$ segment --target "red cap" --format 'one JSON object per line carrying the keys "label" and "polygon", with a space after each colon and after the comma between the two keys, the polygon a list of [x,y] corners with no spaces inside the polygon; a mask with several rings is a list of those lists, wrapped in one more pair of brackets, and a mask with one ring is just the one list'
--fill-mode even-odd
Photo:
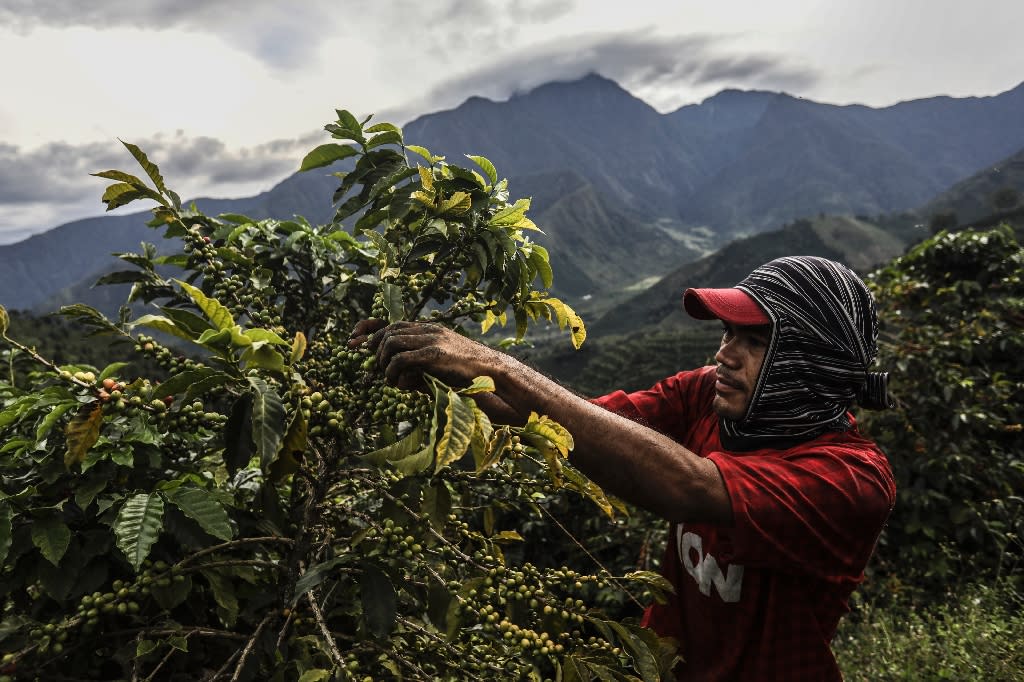
{"label": "red cap", "polygon": [[683,301],[685,310],[694,318],[703,320],[716,319],[742,326],[770,325],[771,321],[768,316],[749,294],[737,288],[709,289],[699,289],[689,288],[684,293]]}

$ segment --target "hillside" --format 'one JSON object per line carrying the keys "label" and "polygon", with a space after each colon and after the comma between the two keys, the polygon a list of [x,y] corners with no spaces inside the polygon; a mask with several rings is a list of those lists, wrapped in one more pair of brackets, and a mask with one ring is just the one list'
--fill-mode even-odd
{"label": "hillside", "polygon": [[[776,229],[793,220],[822,213],[878,216],[911,209],[961,180],[1024,148],[1024,85],[996,96],[979,98],[936,97],[880,108],[828,105],[770,92],[729,90],[664,116],[605,77],[592,75],[573,82],[548,84],[500,103],[473,97],[454,109],[425,115],[405,125],[406,139],[454,159],[468,152],[490,156],[517,196],[534,196],[533,217],[547,234],[538,240],[552,249],[557,262],[555,290],[566,298],[601,294],[620,297],[645,276],[656,277],[737,237]],[[160,242],[139,215],[83,219],[17,243],[0,247],[0,303],[14,309],[43,306],[60,291],[84,284],[113,265],[112,252],[135,250],[141,240]],[[324,171],[291,176],[258,196],[229,200],[199,200],[204,212],[241,212],[257,218],[303,215],[318,223],[331,218],[329,198],[337,181]]]}
{"label": "hillside", "polygon": [[967,224],[990,215],[1001,210],[995,203],[996,194],[1002,191],[1016,191],[1018,199],[1014,205],[1006,207],[1007,211],[1024,206],[1024,147],[1020,151],[994,164],[981,172],[953,185],[950,189],[934,198],[915,212],[923,222],[927,222],[931,217],[943,212],[952,211],[956,216],[960,224]]}
{"label": "hillside", "polygon": [[871,223],[848,216],[823,216],[812,219],[800,219],[780,230],[756,235],[734,241],[711,255],[679,267],[651,286],[610,311],[588,327],[593,335],[622,334],[653,326],[660,328],[688,328],[697,323],[684,313],[680,302],[683,291],[689,287],[732,287],[756,267],[774,258],[789,255],[807,255],[824,257],[840,261],[863,273],[901,253],[906,243]]}

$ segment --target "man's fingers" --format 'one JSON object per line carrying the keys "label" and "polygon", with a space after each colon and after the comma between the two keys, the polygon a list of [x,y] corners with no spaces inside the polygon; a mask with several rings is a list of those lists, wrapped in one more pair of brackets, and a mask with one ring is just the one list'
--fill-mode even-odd
{"label": "man's fingers", "polygon": [[389,356],[384,371],[386,381],[401,388],[410,387],[415,384],[420,384],[423,368],[435,364],[442,355],[441,349],[435,346],[428,346],[397,352]]}
{"label": "man's fingers", "polygon": [[348,343],[348,348],[355,348],[363,344],[369,336],[387,325],[386,321],[375,318],[370,318],[358,321],[350,335]]}

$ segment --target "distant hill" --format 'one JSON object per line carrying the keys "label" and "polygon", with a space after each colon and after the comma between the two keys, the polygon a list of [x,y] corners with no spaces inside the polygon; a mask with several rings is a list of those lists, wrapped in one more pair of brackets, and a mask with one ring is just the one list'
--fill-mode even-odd
{"label": "distant hill", "polygon": [[811,219],[800,219],[777,231],[763,233],[734,241],[711,255],[679,267],[648,288],[608,312],[600,319],[589,325],[590,333],[597,336],[635,332],[644,328],[672,329],[687,328],[699,324],[683,312],[681,304],[682,293],[688,287],[730,287],[737,283],[758,266],[775,258],[790,255],[818,256],[840,261],[859,272],[864,273],[900,254],[906,246],[905,242],[869,222],[846,216],[824,216]]}
{"label": "distant hill", "polygon": [[[888,215],[923,204],[944,189],[1024,148],[1024,84],[998,96],[978,98],[937,97],[880,108],[821,104],[779,93],[728,90],[697,104],[663,115],[607,79],[595,74],[573,82],[548,84],[500,103],[473,97],[454,109],[425,115],[405,125],[406,139],[458,160],[465,153],[486,154],[509,179],[513,195],[534,197],[532,216],[547,234],[537,240],[551,249],[555,260],[555,290],[566,297],[622,298],[643,279],[658,277],[738,237],[777,229],[796,219],[825,213],[871,216]],[[67,224],[14,245],[0,246],[0,303],[14,309],[44,306],[60,293],[87,283],[114,264],[110,252],[135,250],[141,240],[161,242],[138,215],[86,219]],[[337,181],[325,172],[316,171],[287,178],[270,190],[250,198],[198,202],[205,212],[241,212],[257,218],[303,215],[315,222],[326,222],[333,213],[328,201]],[[880,221],[882,228],[907,229]]]}
{"label": "distant hill", "polygon": [[[974,175],[959,182],[914,212],[926,224],[931,217],[943,212],[952,211],[960,224],[967,224],[1003,211],[1010,211],[1024,207],[1024,147],[1021,150]],[[1015,205],[1002,208],[996,205],[996,194],[1007,191],[1018,195]]]}

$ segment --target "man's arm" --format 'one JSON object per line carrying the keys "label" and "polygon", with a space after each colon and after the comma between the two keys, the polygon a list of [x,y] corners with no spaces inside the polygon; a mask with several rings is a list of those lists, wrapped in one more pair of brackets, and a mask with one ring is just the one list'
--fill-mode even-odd
{"label": "man's arm", "polygon": [[[421,386],[424,371],[453,385],[467,385],[475,376],[488,375],[495,381],[495,395],[483,398],[481,407],[502,421],[522,423],[531,411],[549,416],[571,432],[576,443],[570,461],[608,492],[672,521],[731,523],[732,513],[728,493],[716,465],[659,433],[606,410],[578,396],[551,379],[507,355],[437,325],[418,323],[397,323],[377,331],[368,338],[388,381],[405,389]],[[357,327],[354,342],[358,343],[369,329]]]}

